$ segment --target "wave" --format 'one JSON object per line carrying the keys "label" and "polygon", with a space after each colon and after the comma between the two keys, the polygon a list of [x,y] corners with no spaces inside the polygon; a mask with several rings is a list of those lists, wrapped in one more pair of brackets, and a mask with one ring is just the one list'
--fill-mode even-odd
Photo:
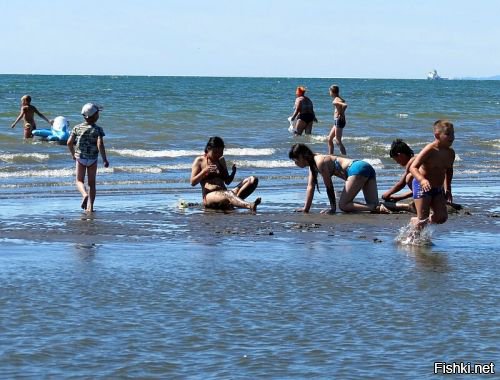
{"label": "wave", "polygon": [[285,168],[294,167],[295,165],[293,161],[287,160],[254,160],[256,161],[248,160],[237,160],[233,162],[239,167],[262,168]]}
{"label": "wave", "polygon": [[[128,157],[153,158],[163,158],[161,157],[170,158],[197,156],[203,154],[203,151],[191,150],[165,150],[123,149],[108,149],[108,151],[121,156]],[[275,149],[269,148],[258,149],[252,148],[225,148],[225,155],[234,156],[268,156],[275,153]]]}
{"label": "wave", "polygon": [[75,172],[75,169],[62,169],[44,170],[24,171],[4,172],[0,172],[0,178],[16,178],[37,177],[46,177],[50,178],[59,177],[64,177],[73,176]]}
{"label": "wave", "polygon": [[344,136],[343,139],[343,141],[370,141],[371,138],[369,137],[364,136],[362,137],[358,137]]}
{"label": "wave", "polygon": [[259,149],[255,148],[229,148],[224,150],[226,155],[241,156],[268,156],[273,155],[276,151],[275,149],[271,148],[263,148]]}
{"label": "wave", "polygon": [[111,169],[115,173],[146,173],[157,174],[166,172],[170,170],[190,170],[192,166],[189,164],[178,164],[174,165],[166,165],[144,166],[118,166]]}
{"label": "wave", "polygon": [[16,162],[20,163],[25,162],[29,163],[30,162],[38,162],[47,161],[49,158],[49,154],[31,153],[16,153],[12,154],[6,153],[4,154],[0,154],[0,161],[11,163]]}
{"label": "wave", "polygon": [[[329,135],[319,135],[311,134],[313,135],[295,136],[296,140],[297,139],[301,142],[307,143],[308,142],[327,142],[328,136]],[[372,139],[369,137],[364,137],[366,136],[361,137],[351,136],[343,136],[342,140],[344,142],[359,141],[364,142],[369,141]],[[302,139],[303,141],[299,140]]]}
{"label": "wave", "polygon": [[366,158],[362,160],[368,163],[373,167],[377,169],[381,169],[385,167],[380,159],[374,159]]}
{"label": "wave", "polygon": [[500,148],[500,139],[493,139],[489,141],[484,141],[485,145],[490,145],[494,147],[495,148]]}
{"label": "wave", "polygon": [[194,156],[201,154],[199,151],[183,150],[150,150],[136,149],[138,150],[130,149],[108,149],[108,151],[121,156],[128,157],[154,158],[168,157],[173,158],[177,157]]}

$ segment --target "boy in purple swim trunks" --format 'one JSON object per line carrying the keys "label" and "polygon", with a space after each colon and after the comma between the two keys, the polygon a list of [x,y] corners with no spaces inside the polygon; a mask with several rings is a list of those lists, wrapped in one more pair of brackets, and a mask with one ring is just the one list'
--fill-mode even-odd
{"label": "boy in purple swim trunks", "polygon": [[[95,124],[99,118],[100,107],[92,103],[88,103],[83,106],[81,113],[86,121],[74,127],[67,142],[68,147],[72,157],[76,162],[76,185],[82,196],[81,208],[88,212],[94,212],[93,207],[96,195],[96,179],[98,155],[101,154],[104,163],[104,167],[110,167],[106,155],[103,138],[105,134],[102,128]],[[88,193],[84,183],[86,173],[89,189]]]}
{"label": "boy in purple swim trunks", "polygon": [[[412,223],[422,228],[428,223],[432,223],[441,224],[446,222],[448,215],[446,204],[452,201],[451,185],[453,174],[453,165],[455,158],[455,153],[451,146],[454,140],[454,128],[452,123],[446,120],[438,120],[433,125],[435,139],[433,143],[428,144],[416,157],[410,167],[410,173],[414,176],[413,185],[413,196],[417,213],[417,217],[412,219]],[[430,210],[434,212],[430,216]]]}

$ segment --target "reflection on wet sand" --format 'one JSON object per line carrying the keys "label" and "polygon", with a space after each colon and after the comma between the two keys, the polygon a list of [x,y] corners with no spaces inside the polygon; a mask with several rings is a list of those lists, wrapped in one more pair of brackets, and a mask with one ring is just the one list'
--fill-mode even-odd
{"label": "reflection on wet sand", "polygon": [[439,252],[433,249],[432,246],[406,245],[398,245],[398,250],[405,252],[407,257],[410,257],[415,260],[419,267],[426,270],[442,273],[449,272],[451,268],[449,266],[446,252]]}

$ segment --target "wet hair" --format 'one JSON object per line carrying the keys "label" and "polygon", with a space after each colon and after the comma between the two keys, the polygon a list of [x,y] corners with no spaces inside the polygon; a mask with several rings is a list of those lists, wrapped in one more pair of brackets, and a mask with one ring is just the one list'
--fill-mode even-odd
{"label": "wet hair", "polygon": [[339,86],[337,85],[332,85],[329,87],[329,91],[336,94],[339,94]]}
{"label": "wet hair", "polygon": [[291,148],[289,152],[289,159],[299,159],[300,155],[305,159],[309,167],[313,178],[313,182],[316,186],[319,193],[320,191],[317,178],[318,174],[318,168],[314,159],[314,154],[309,147],[304,144],[300,143],[295,143]]}
{"label": "wet hair", "polygon": [[223,139],[217,136],[213,136],[215,137],[210,137],[206,145],[205,149],[205,153],[208,153],[208,151],[213,149],[216,148],[220,148],[224,149],[225,146],[224,143]]}
{"label": "wet hair", "polygon": [[26,103],[29,104],[31,103],[31,99],[32,100],[30,95],[25,95],[21,98],[21,102],[22,101],[26,100]]}
{"label": "wet hair", "polygon": [[405,154],[410,157],[414,157],[414,153],[412,149],[401,139],[397,139],[392,142],[389,154],[391,158],[395,157],[399,154]]}
{"label": "wet hair", "polygon": [[433,127],[434,133],[439,133],[444,131],[447,129],[454,128],[453,124],[448,120],[438,120],[434,123]]}

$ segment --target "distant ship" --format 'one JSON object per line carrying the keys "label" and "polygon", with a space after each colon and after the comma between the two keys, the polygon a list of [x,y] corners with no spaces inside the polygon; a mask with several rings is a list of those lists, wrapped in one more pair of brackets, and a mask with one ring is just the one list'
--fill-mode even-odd
{"label": "distant ship", "polygon": [[427,80],[443,80],[448,79],[439,76],[436,69],[434,69],[434,70],[427,73]]}

